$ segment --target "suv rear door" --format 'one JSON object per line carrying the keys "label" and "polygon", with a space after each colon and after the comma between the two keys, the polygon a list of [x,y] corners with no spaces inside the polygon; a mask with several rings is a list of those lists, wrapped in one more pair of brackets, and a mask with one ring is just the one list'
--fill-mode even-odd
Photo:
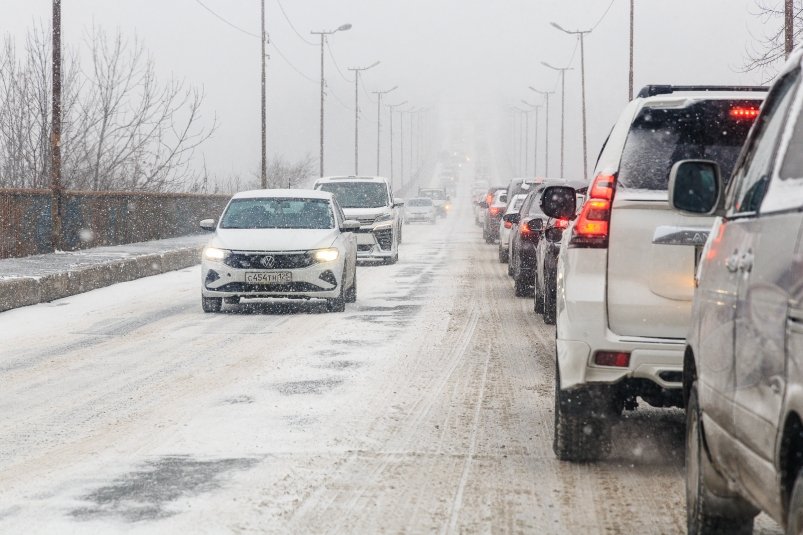
{"label": "suv rear door", "polygon": [[757,99],[675,99],[649,101],[637,114],[631,125],[621,156],[614,199],[612,205],[608,246],[607,303],[609,327],[616,335],[684,339],[687,333],[694,290],[694,278],[697,256],[707,238],[713,220],[683,215],[672,211],[667,201],[668,176],[673,163],[686,159],[704,159],[718,161],[724,176],[729,176],[753,120],[731,114],[734,108],[757,109],[760,103]]}

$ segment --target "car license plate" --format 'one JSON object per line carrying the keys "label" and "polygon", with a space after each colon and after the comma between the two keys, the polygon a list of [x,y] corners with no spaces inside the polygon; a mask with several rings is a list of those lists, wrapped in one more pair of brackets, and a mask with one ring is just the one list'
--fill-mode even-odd
{"label": "car license plate", "polygon": [[246,283],[259,284],[292,283],[292,272],[245,272],[245,279]]}

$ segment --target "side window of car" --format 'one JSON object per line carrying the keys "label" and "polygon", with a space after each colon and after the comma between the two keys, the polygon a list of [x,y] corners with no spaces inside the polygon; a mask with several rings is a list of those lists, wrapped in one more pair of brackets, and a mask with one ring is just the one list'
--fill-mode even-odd
{"label": "side window of car", "polygon": [[732,180],[729,195],[729,213],[733,216],[752,214],[757,212],[766,193],[773,170],[779,142],[786,120],[786,116],[793,100],[798,79],[797,71],[787,75],[777,83],[765,102],[763,112],[748,145]]}

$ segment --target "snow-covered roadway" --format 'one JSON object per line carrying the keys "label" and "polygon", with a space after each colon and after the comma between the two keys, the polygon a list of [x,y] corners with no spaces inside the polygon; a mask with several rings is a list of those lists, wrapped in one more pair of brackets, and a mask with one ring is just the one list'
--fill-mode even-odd
{"label": "snow-covered roadway", "polygon": [[[616,429],[613,458],[591,466],[556,462],[551,450],[554,331],[532,313],[532,300],[515,298],[504,266],[497,263],[495,247],[483,244],[467,201],[456,201],[457,213],[435,226],[407,226],[398,265],[359,267],[359,300],[342,314],[327,314],[320,304],[301,302],[230,307],[218,315],[201,312],[198,267],[118,285],[62,300],[0,314],[0,533],[107,533],[116,531],[158,533],[618,533],[661,534],[684,533],[683,456],[683,414],[679,411],[643,411],[627,415]],[[781,532],[762,517],[758,533]]]}

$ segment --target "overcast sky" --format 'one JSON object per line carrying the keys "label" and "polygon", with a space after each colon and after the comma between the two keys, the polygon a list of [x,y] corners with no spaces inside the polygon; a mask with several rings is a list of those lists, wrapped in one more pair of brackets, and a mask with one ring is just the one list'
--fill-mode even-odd
{"label": "overcast sky", "polygon": [[[553,20],[568,28],[590,28],[599,22],[610,1],[598,0],[280,0],[301,37],[295,34],[280,10],[278,0],[266,0],[268,30],[274,47],[269,47],[269,154],[294,159],[307,153],[318,156],[320,53],[309,30],[333,29],[348,21],[354,28],[331,37],[331,46],[340,69],[350,78],[345,67],[366,65],[380,59],[382,64],[363,75],[368,91],[400,86],[385,102],[409,101],[410,105],[436,110],[444,124],[455,117],[484,119],[482,129],[497,124],[510,133],[509,108],[524,99],[539,102],[528,86],[558,90],[557,75],[541,66],[543,60],[559,66],[570,61],[577,40],[549,26]],[[109,29],[119,28],[125,36],[138,36],[156,59],[158,71],[204,88],[206,94],[205,113],[218,116],[219,129],[202,151],[210,171],[219,175],[256,172],[259,164],[260,121],[259,108],[259,39],[229,26],[203,8],[196,0],[70,0],[63,2],[63,40],[66,46],[82,47],[86,31],[93,24]],[[636,87],[649,83],[755,84],[761,75],[739,73],[751,36],[767,32],[753,14],[755,0],[636,0]],[[590,158],[594,155],[627,99],[628,0],[615,0],[609,12],[586,40],[586,67]],[[353,171],[354,85],[341,78],[327,53],[326,64],[329,93],[326,110],[326,174],[348,174]],[[567,176],[581,175],[579,51],[566,78]],[[48,0],[2,0],[0,30],[19,37],[38,20],[49,21],[51,5]],[[258,34],[260,0],[200,0],[225,19],[249,33]],[[361,173],[376,170],[376,105],[361,91]],[[551,159],[557,163],[559,100],[557,93],[551,102]],[[384,132],[387,137],[387,110],[383,110]],[[389,173],[386,161],[381,172]]]}

